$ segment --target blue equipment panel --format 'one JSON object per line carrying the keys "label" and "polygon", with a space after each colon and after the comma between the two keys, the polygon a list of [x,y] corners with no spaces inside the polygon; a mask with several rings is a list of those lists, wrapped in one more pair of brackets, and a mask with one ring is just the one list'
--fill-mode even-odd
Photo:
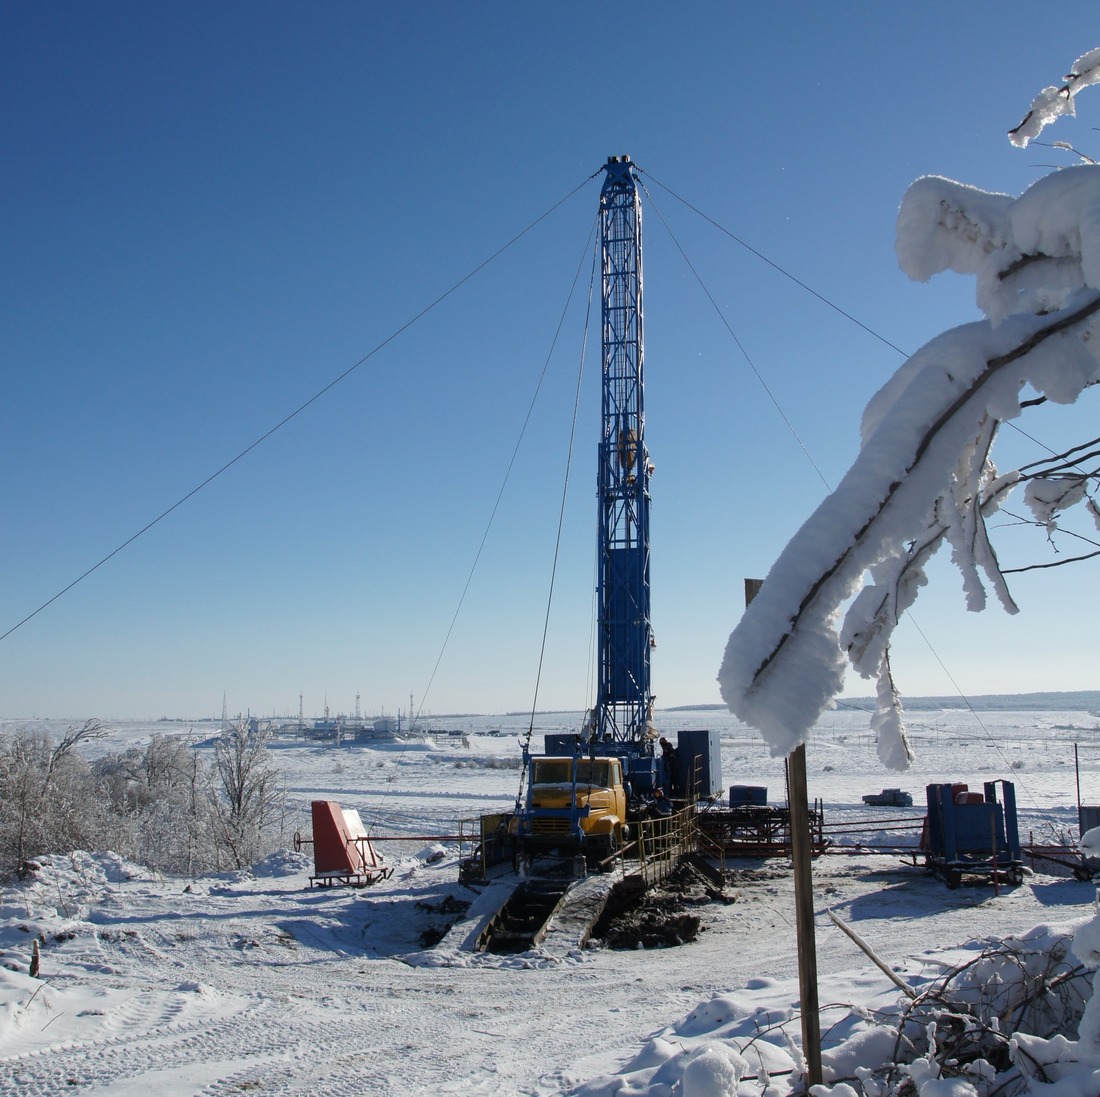
{"label": "blue equipment panel", "polygon": [[731,808],[743,806],[767,806],[767,786],[732,785],[729,791],[729,804]]}
{"label": "blue equipment panel", "polygon": [[692,799],[709,799],[721,794],[723,787],[721,768],[721,750],[719,733],[715,730],[682,730],[677,733],[677,763],[679,771],[679,787],[682,796]]}
{"label": "blue equipment panel", "polygon": [[[1018,883],[1022,877],[1022,864],[1018,832],[1014,783],[1002,780],[984,783],[984,794],[975,800],[965,785],[933,784],[926,787],[927,807],[925,849],[928,865],[953,887],[957,886],[963,874],[991,874],[1006,873],[1011,882]],[[1001,786],[1001,798],[996,794]]]}

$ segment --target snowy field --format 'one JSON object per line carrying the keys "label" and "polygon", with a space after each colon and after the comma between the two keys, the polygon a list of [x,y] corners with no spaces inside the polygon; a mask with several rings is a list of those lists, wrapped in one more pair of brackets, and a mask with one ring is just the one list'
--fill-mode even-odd
{"label": "snowy field", "polygon": [[[33,879],[0,892],[0,1094],[208,1095],[241,1093],[543,1095],[566,1093],[658,1097],[786,1093],[797,1073],[798,1022],[792,884],[787,861],[731,863],[730,903],[699,907],[704,929],[696,941],[683,947],[629,951],[578,947],[577,925],[564,915],[538,949],[513,957],[474,954],[469,944],[515,881],[509,874],[483,887],[458,884],[456,844],[431,840],[456,833],[461,821],[511,806],[519,784],[519,741],[529,721],[519,716],[433,719],[441,735],[377,747],[307,745],[285,736],[272,745],[291,803],[286,832],[308,831],[308,802],[328,798],[359,810],[395,873],[370,889],[309,889],[309,847],[276,855],[252,870],[192,880],[161,878],[106,851],[45,858]],[[850,924],[913,986],[925,984],[990,938],[1069,929],[1093,914],[1093,886],[1039,867],[1017,889],[975,880],[954,891],[899,856],[848,852],[815,861],[815,901],[827,1078],[851,1080],[867,1011],[896,1009],[900,991],[828,919],[830,909]],[[1045,842],[1076,829],[1075,744],[1079,743],[1082,800],[1100,804],[1100,719],[1087,712],[916,712],[910,721],[916,762],[905,776],[882,771],[869,741],[866,713],[837,710],[823,718],[808,744],[809,793],[823,802],[826,825],[912,816],[880,840],[915,845],[926,783],[1010,778],[1016,785],[1022,838]],[[759,737],[723,712],[658,713],[661,732],[709,726],[722,734],[723,784],[765,785],[774,804],[784,799],[783,764],[769,757]],[[164,733],[206,740],[217,726],[164,723],[118,724],[94,750],[114,749]],[[912,810],[866,808],[861,796],[899,785],[915,797]],[[578,716],[542,714],[535,719],[534,747],[546,732],[575,729]],[[34,938],[42,945],[40,979],[27,974]],[[591,876],[581,888],[597,892],[607,881]]]}

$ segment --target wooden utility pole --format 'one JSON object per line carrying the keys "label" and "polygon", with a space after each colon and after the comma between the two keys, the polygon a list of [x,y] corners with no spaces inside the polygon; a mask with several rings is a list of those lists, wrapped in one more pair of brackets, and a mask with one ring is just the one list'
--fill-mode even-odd
{"label": "wooden utility pole", "polygon": [[789,757],[789,801],[793,867],[803,1050],[807,1071],[807,1087],[822,1083],[820,1020],[811,856],[811,835],[809,819],[805,744],[801,744]]}
{"label": "wooden utility pole", "polygon": [[[803,1054],[806,1062],[806,1088],[822,1083],[820,1015],[813,894],[811,833],[809,820],[806,751],[803,743],[788,756],[788,796],[794,880],[796,926]],[[746,604],[750,603],[762,586],[763,580],[745,579]]]}

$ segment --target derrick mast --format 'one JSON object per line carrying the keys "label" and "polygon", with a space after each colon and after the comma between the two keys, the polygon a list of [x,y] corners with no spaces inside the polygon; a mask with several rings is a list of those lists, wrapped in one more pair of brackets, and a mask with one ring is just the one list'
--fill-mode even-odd
{"label": "derrick mast", "polygon": [[600,198],[600,239],[602,255],[602,372],[601,429],[598,454],[597,697],[580,733],[544,735],[545,754],[533,754],[523,745],[526,798],[521,804],[523,783],[508,830],[518,856],[533,857],[548,852],[571,858],[582,852],[590,865],[605,867],[616,853],[642,846],[629,843],[634,825],[654,811],[668,823],[658,792],[675,793],[686,803],[704,795],[716,796],[721,789],[718,732],[678,731],[676,749],[657,757],[652,718],[649,524],[651,464],[644,440],[641,209],[635,167],[628,156],[609,157]]}
{"label": "derrick mast", "polygon": [[653,643],[650,617],[649,538],[649,480],[652,469],[644,441],[641,207],[634,166],[628,156],[608,158],[600,201],[602,268],[602,378],[601,433],[598,461],[598,683],[594,727],[597,739],[629,743],[644,740],[653,700],[650,688],[650,654]]}

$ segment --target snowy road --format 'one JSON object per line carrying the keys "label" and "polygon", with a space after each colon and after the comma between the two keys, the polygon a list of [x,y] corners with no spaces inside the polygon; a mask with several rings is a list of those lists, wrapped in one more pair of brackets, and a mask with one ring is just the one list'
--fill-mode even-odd
{"label": "snowy road", "polygon": [[[135,869],[99,858],[50,863],[26,898],[29,929],[45,931],[42,988],[24,976],[26,994],[8,1010],[0,1039],[0,1094],[227,1094],[250,1090],[264,1093],[546,1095],[559,1093],[630,1058],[647,1035],[682,1018],[699,1002],[756,981],[790,983],[795,970],[791,883],[781,865],[736,873],[736,903],[703,908],[704,934],[692,945],[656,951],[578,950],[575,938],[553,933],[539,951],[516,958],[475,956],[459,946],[504,892],[500,885],[479,898],[454,883],[453,866],[417,866],[369,892],[308,890],[301,862],[290,875],[232,880],[183,892],[180,882],[117,878]],[[824,917],[827,906],[859,925],[860,933],[894,962],[991,932],[1023,931],[1040,922],[1080,918],[1091,909],[1091,887],[1040,876],[996,896],[986,883],[949,892],[941,883],[888,858],[825,857],[815,867],[821,973],[867,969],[866,959]],[[433,950],[420,951],[417,938],[434,915],[415,905],[464,894],[475,901],[465,920]]]}

